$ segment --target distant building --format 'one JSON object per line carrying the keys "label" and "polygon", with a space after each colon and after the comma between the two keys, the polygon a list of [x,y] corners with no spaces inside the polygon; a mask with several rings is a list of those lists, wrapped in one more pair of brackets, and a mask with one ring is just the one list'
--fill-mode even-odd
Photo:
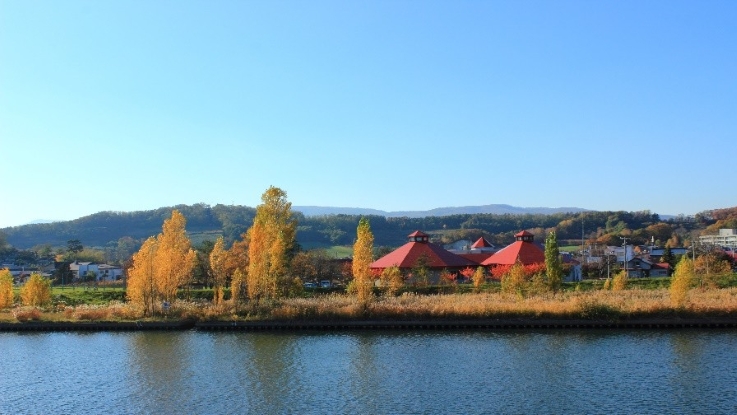
{"label": "distant building", "polygon": [[94,273],[95,279],[97,281],[114,281],[122,278],[123,271],[121,267],[114,266],[106,264],[98,264],[90,262],[81,262],[75,261],[69,265],[69,267],[74,279],[83,279]]}
{"label": "distant building", "polygon": [[716,235],[705,235],[699,236],[699,240],[702,244],[706,244],[715,245],[723,247],[730,247],[734,248],[737,247],[737,229],[719,229],[718,234]]}
{"label": "distant building", "polygon": [[526,230],[515,234],[516,241],[500,250],[481,263],[482,265],[491,267],[499,265],[513,265],[518,261],[524,265],[528,265],[545,262],[545,257],[543,245],[534,242],[534,235]]}
{"label": "distant building", "polygon": [[370,269],[380,272],[389,267],[396,266],[407,275],[411,274],[412,269],[420,265],[427,267],[429,271],[429,283],[437,283],[441,272],[445,270],[452,272],[457,272],[469,267],[477,267],[477,263],[451,252],[438,245],[429,242],[429,235],[418,230],[408,235],[409,241],[397,249],[370,264]]}

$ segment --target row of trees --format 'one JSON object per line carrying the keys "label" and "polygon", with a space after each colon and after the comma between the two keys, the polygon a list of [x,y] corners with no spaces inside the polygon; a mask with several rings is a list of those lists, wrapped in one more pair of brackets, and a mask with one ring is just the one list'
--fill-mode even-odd
{"label": "row of trees", "polygon": [[[26,283],[21,287],[20,294],[21,304],[28,306],[44,306],[51,302],[51,289],[50,280],[44,278],[39,274],[32,274]],[[13,288],[13,277],[9,270],[3,268],[0,272],[0,309],[10,308],[15,303]]]}
{"label": "row of trees", "polygon": [[[289,295],[296,285],[289,271],[290,260],[294,253],[295,245],[295,235],[297,223],[291,212],[291,204],[287,201],[285,192],[272,186],[262,196],[262,204],[257,207],[253,225],[227,250],[223,236],[217,239],[208,257],[209,266],[207,271],[212,277],[215,293],[214,302],[220,305],[224,299],[225,288],[230,280],[232,300],[239,302],[244,295],[256,301]],[[185,232],[186,219],[178,210],[174,210],[170,219],[165,220],[162,233],[148,239],[133,257],[133,264],[129,271],[127,294],[130,301],[141,306],[146,314],[154,314],[159,304],[172,303],[179,288],[190,282],[196,263],[196,255]]]}

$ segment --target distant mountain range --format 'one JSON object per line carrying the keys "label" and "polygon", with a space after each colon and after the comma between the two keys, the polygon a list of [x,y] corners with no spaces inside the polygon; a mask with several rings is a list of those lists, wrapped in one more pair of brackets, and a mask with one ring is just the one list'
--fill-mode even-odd
{"label": "distant mountain range", "polygon": [[307,216],[316,216],[340,214],[353,215],[372,215],[390,217],[403,217],[418,218],[434,216],[446,216],[462,214],[544,214],[567,213],[575,213],[587,211],[587,209],[572,207],[560,207],[556,208],[540,207],[520,207],[503,204],[489,204],[491,205],[473,206],[449,207],[434,208],[430,210],[420,211],[386,211],[374,209],[364,208],[328,207],[312,206],[293,206],[292,210],[300,212]]}

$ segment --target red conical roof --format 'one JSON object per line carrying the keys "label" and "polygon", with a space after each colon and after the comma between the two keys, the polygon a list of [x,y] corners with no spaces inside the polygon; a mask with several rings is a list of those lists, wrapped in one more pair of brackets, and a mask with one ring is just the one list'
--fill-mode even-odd
{"label": "red conical roof", "polygon": [[533,242],[518,240],[499,251],[483,262],[482,265],[511,265],[517,262],[518,258],[523,265],[528,265],[536,263],[545,263],[545,257],[543,249],[537,244]]}
{"label": "red conical roof", "polygon": [[493,247],[494,246],[485,239],[486,238],[480,237],[477,241],[472,244],[471,247],[472,249],[489,248]]}
{"label": "red conical roof", "polygon": [[[411,268],[417,265],[420,258],[424,257],[426,261],[426,265],[431,268],[452,268],[472,266],[478,265],[472,261],[450,252],[437,245],[427,242],[425,238],[421,243],[416,239],[407,243],[381,258],[373,262],[369,267],[381,269],[393,266],[397,266],[401,268]],[[410,238],[427,237],[424,233],[417,231],[410,235]]]}

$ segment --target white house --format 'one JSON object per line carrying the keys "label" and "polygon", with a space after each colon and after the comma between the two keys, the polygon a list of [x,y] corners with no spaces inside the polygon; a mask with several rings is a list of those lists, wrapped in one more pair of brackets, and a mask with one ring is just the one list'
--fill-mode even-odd
{"label": "white house", "polygon": [[73,274],[75,279],[82,279],[88,276],[89,273],[94,273],[96,281],[114,281],[122,278],[123,270],[119,267],[106,264],[97,264],[89,262],[78,262],[76,261],[70,264],[70,270]]}

